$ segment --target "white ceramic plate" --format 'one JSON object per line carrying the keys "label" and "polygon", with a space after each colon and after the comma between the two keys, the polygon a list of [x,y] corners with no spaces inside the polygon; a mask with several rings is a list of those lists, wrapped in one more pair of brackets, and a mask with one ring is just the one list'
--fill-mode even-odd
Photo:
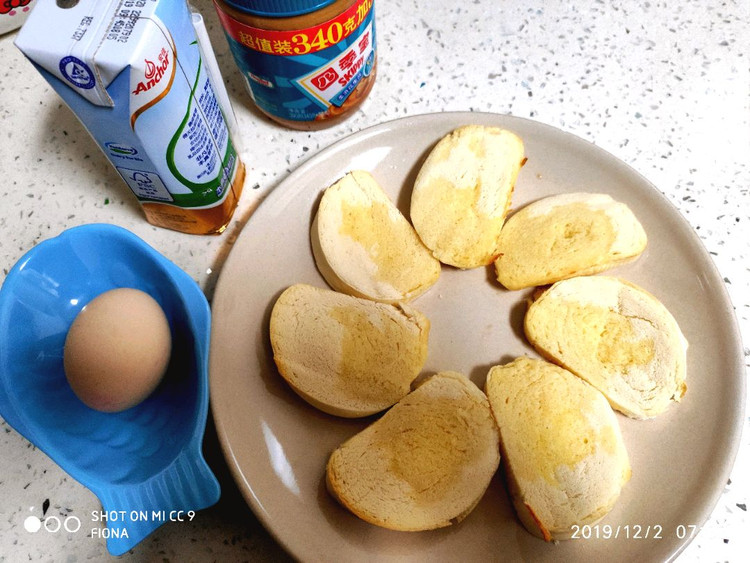
{"label": "white ceramic plate", "polygon": [[[210,365],[210,394],[217,429],[228,463],[244,497],[264,524],[293,556],[302,560],[436,561],[529,560],[539,561],[664,560],[676,557],[707,519],[726,482],[738,447],[745,393],[741,343],[732,308],[721,279],[704,247],[682,216],[656,188],[628,166],[592,144],[548,126],[520,118],[478,113],[442,113],[406,118],[369,128],[341,141],[310,159],[278,186],[255,213],[239,237],[224,266],[215,290]],[[638,261],[611,271],[653,292],[672,311],[689,342],[687,395],[654,421],[634,421],[618,415],[631,460],[632,477],[612,512],[597,526],[582,531],[591,538],[549,545],[527,533],[516,519],[499,473],[484,498],[464,522],[446,529],[419,533],[392,532],[360,521],[338,505],[325,491],[324,468],[331,450],[375,419],[352,421],[325,415],[308,406],[287,387],[274,367],[268,333],[269,315],[276,298],[289,285],[300,282],[327,287],[315,266],[310,247],[309,228],[322,191],[345,172],[358,168],[370,170],[407,217],[412,183],[425,155],[442,136],[458,126],[471,123],[501,126],[517,133],[525,142],[528,160],[518,179],[512,203],[515,208],[543,196],[570,191],[604,192],[629,205],[643,224],[649,237],[648,248]],[[488,368],[522,354],[535,355],[521,334],[526,292],[507,292],[495,282],[492,267],[463,271],[444,266],[439,281],[430,291],[412,303],[431,320],[429,355],[424,371],[458,370],[482,388]]]}

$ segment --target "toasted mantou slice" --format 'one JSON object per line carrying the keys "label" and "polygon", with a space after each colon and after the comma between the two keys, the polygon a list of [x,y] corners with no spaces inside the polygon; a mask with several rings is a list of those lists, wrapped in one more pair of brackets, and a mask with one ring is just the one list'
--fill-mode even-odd
{"label": "toasted mantou slice", "polygon": [[485,394],[461,373],[441,372],[429,378],[366,429],[349,439],[333,452],[327,464],[326,479],[329,492],[345,507],[363,520],[382,527],[403,531],[420,531],[448,526],[465,518],[481,499],[498,467],[500,458],[498,432]]}
{"label": "toasted mantou slice", "polygon": [[383,411],[410,392],[412,382],[421,371],[427,356],[430,323],[424,315],[409,306],[384,304],[302,284],[296,284],[285,290],[276,301],[270,317],[270,338],[275,362],[280,374],[298,394],[310,404],[327,413],[344,417],[361,417]]}
{"label": "toasted mantou slice", "polygon": [[531,533],[548,541],[570,539],[575,527],[594,524],[606,515],[614,505],[631,474],[629,461],[616,416],[604,396],[595,388],[561,367],[542,360],[520,357],[508,364],[491,368],[487,376],[485,388],[493,414],[499,427],[503,460],[512,501],[521,522]]}
{"label": "toasted mantou slice", "polygon": [[579,275],[595,274],[638,257],[646,247],[647,237],[641,224],[627,205],[616,201],[606,194],[570,193],[547,197],[531,203],[509,217],[500,233],[499,254],[495,264],[498,281],[507,288],[513,290],[548,284]]}
{"label": "toasted mantou slice", "polygon": [[349,173],[324,191],[312,226],[311,239],[313,253],[318,269],[332,288],[347,294],[389,303],[407,302],[429,289],[439,278],[440,264],[423,244],[411,225],[395,206],[369,172],[357,170]]}
{"label": "toasted mantou slice", "polygon": [[495,127],[469,125],[457,129],[441,139],[432,150],[419,171],[413,189],[410,212],[411,221],[423,242],[440,262],[465,269],[491,264],[497,256],[499,236],[509,207],[517,176],[525,160],[523,141],[512,132]]}
{"label": "toasted mantou slice", "polygon": [[529,307],[525,316],[524,327],[527,338],[542,355],[563,366],[595,386],[607,397],[614,408],[633,418],[642,419],[653,417],[663,412],[672,401],[679,401],[686,391],[686,357],[687,343],[675,319],[661,302],[648,292],[632,283],[611,276],[584,276],[558,282],[545,291]]}

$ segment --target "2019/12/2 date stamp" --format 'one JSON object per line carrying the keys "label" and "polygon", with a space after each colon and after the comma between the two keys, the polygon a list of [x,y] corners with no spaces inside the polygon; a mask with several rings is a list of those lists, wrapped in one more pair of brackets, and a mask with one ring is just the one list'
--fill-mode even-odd
{"label": "2019/12/2 date stamp", "polygon": [[595,524],[593,525],[572,525],[571,530],[572,534],[571,539],[631,539],[635,540],[662,539],[672,536],[681,539],[693,539],[700,530],[700,526],[693,524],[679,524],[672,531],[659,524],[649,525],[625,525]]}

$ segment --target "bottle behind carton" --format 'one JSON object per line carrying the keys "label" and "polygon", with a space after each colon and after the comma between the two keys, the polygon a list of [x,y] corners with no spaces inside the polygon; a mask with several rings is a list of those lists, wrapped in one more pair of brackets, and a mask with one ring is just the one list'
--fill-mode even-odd
{"label": "bottle behind carton", "polygon": [[234,117],[204,34],[196,31],[194,24],[202,26],[202,19],[192,16],[184,0],[85,0],[63,3],[41,0],[16,38],[16,45],[25,54],[81,121],[140,202],[148,221],[158,226],[195,234],[221,233],[228,224],[237,205],[244,184],[245,170],[232,137]]}

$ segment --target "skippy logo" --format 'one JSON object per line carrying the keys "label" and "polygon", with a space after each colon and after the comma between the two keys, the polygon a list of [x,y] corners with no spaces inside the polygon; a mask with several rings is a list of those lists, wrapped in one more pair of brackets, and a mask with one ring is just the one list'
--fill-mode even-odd
{"label": "skippy logo", "polygon": [[298,86],[312,98],[318,101],[324,107],[330,105],[341,106],[349,95],[363,78],[371,73],[374,56],[374,35],[371,21],[364,30],[360,38],[323,68],[295,80]]}
{"label": "skippy logo", "polygon": [[163,33],[149,35],[149,40],[143,48],[143,65],[134,64],[131,68],[130,81],[130,93],[131,127],[135,129],[135,122],[142,113],[157,103],[168,94],[175,77],[176,67],[175,63],[176,53],[173,39],[167,30],[163,28]]}

